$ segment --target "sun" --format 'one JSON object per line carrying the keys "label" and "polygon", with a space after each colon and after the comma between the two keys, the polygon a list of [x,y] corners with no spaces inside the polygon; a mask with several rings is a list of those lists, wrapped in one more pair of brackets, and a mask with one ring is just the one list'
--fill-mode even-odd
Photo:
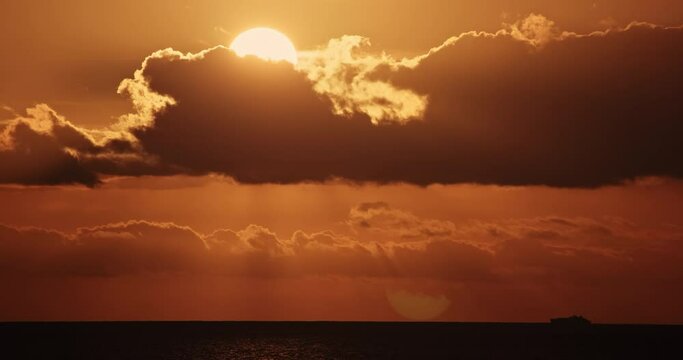
{"label": "sun", "polygon": [[255,56],[268,61],[286,61],[294,65],[298,62],[297,52],[292,42],[287,36],[280,32],[270,28],[261,27],[248,30],[241,33],[231,42],[229,49],[236,53],[238,56],[243,57],[249,55]]}

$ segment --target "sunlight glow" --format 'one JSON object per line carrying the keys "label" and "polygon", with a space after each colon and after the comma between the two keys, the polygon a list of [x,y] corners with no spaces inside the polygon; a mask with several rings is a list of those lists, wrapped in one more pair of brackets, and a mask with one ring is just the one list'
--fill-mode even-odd
{"label": "sunlight glow", "polygon": [[293,44],[289,38],[277,30],[262,27],[260,28],[254,28],[241,33],[233,40],[229,47],[233,51],[240,57],[251,55],[270,61],[286,61],[294,65],[298,62],[297,52]]}

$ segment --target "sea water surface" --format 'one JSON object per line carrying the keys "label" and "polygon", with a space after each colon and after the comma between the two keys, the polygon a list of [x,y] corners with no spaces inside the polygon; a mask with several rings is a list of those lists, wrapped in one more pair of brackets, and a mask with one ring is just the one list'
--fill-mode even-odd
{"label": "sea water surface", "polygon": [[563,328],[547,324],[463,323],[297,322],[61,322],[33,323],[0,323],[1,358],[8,359],[319,359],[683,359],[683,326],[617,325],[593,325],[580,329]]}

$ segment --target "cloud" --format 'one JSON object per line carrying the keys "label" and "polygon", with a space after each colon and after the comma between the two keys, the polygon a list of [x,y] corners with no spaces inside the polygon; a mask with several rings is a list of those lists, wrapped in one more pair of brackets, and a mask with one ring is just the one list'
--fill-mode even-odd
{"label": "cloud", "polygon": [[408,242],[425,238],[446,238],[452,235],[455,231],[455,227],[452,223],[433,220],[427,220],[421,219],[413,214],[397,209],[390,207],[387,203],[381,202],[363,203],[351,209],[347,223],[358,232],[368,232],[373,234],[377,240],[399,241],[399,240]]}
{"label": "cloud", "polygon": [[178,169],[160,162],[157,158],[144,152],[129,132],[112,129],[93,130],[80,127],[70,122],[46,104],[39,104],[26,110],[26,115],[20,115],[7,121],[4,127],[0,127],[0,183],[35,185],[81,184],[91,187],[101,184],[101,175],[128,175],[133,174],[166,175],[178,173]]}
{"label": "cloud", "polygon": [[397,89],[391,82],[372,77],[378,68],[388,66],[395,69],[402,65],[384,52],[379,56],[360,53],[362,47],[371,45],[368,38],[347,35],[340,38],[330,40],[326,46],[314,51],[301,52],[298,67],[313,83],[313,88],[316,92],[326,96],[332,101],[334,114],[345,116],[363,114],[368,116],[373,124],[402,123],[422,119],[428,103],[426,95],[420,95],[408,89]]}
{"label": "cloud", "polygon": [[[454,36],[425,54],[398,60],[386,54],[375,55],[361,51],[368,39],[352,35],[330,41],[324,48],[302,53],[301,67],[264,62],[252,57],[239,58],[221,45],[192,55],[167,48],[148,56],[132,78],[122,81],[119,92],[131,98],[135,110],[108,128],[97,131],[65,127],[77,137],[67,141],[68,134],[31,130],[38,138],[23,141],[22,149],[0,151],[5,157],[2,182],[30,184],[97,183],[102,175],[221,174],[243,183],[279,183],[320,182],[339,178],[355,182],[430,184],[476,183],[510,185],[544,185],[562,187],[596,187],[651,176],[682,177],[683,167],[678,159],[683,155],[681,101],[683,71],[676,61],[683,55],[683,29],[635,22],[624,28],[584,34],[559,31],[552,21],[540,15],[534,15],[495,32],[470,32]],[[7,150],[21,133],[6,125],[2,142]],[[37,140],[40,136],[54,139],[49,142]]]}
{"label": "cloud", "polygon": [[516,23],[509,26],[509,34],[515,39],[527,42],[536,47],[541,47],[547,44],[551,41],[557,39],[558,31],[554,22],[542,15],[532,14],[526,18]]}
{"label": "cloud", "polygon": [[[392,297],[398,312],[415,318],[440,313],[450,304],[457,308],[471,301],[477,314],[509,309],[522,318],[534,314],[547,303],[553,304],[548,311],[592,309],[597,314],[620,314],[618,319],[669,319],[681,315],[668,305],[643,309],[642,304],[658,298],[661,304],[683,300],[679,285],[683,275],[680,264],[683,259],[683,227],[670,225],[645,226],[614,218],[539,217],[488,221],[474,220],[461,223],[427,218],[384,204],[359,204],[349,212],[347,230],[310,232],[299,230],[288,236],[281,236],[261,225],[252,224],[241,230],[220,229],[207,235],[177,224],[145,221],[131,221],[78,229],[70,233],[38,228],[20,228],[0,224],[0,286],[22,285],[25,293],[35,293],[76,283],[103,284],[114,282],[134,282],[138,289],[148,289],[161,278],[173,284],[190,282],[192,291],[207,294],[224,284],[247,280],[250,288],[261,282],[289,284],[310,279],[331,279],[360,288],[370,283],[379,283]],[[360,231],[354,219],[363,211],[371,212],[372,231]],[[436,227],[450,229],[449,233],[427,233],[420,229]],[[284,287],[277,291],[278,296],[289,296],[298,289]],[[519,290],[525,295],[520,301]],[[37,288],[50,284],[48,289]]]}
{"label": "cloud", "polygon": [[683,54],[683,32],[679,29],[669,29],[635,24],[626,30],[592,34],[588,36],[562,35],[561,40],[548,43],[540,50],[530,52],[523,42],[511,41],[506,35],[493,38],[470,37],[444,48],[425,59],[413,70],[393,79],[397,84],[430,94],[427,122],[432,122],[429,135],[425,132],[423,142],[429,137],[445,151],[431,156],[440,164],[460,164],[447,182],[467,182],[509,184],[539,184],[574,187],[590,187],[619,182],[648,174],[680,177],[683,172],[675,158],[683,151],[679,140],[683,125],[678,119],[681,89],[679,85],[683,73],[672,62]]}
{"label": "cloud", "polygon": [[75,275],[80,276],[109,276],[150,272],[182,272],[195,271],[200,265],[207,251],[203,239],[191,229],[168,223],[156,223],[144,221],[132,221],[123,223],[108,224],[91,228],[82,228],[72,235],[55,231],[36,228],[15,228],[8,226],[0,226],[0,247],[3,253],[0,262],[5,263],[4,272],[9,273],[15,272],[53,276]]}
{"label": "cloud", "polygon": [[[298,229],[288,238],[280,237],[266,227],[253,224],[241,230],[223,229],[204,235],[190,228],[170,223],[132,221],[79,229],[72,234],[37,228],[0,227],[0,262],[6,270],[43,274],[68,274],[82,276],[109,276],[160,272],[199,273],[217,273],[238,276],[257,276],[280,277],[315,275],[416,278],[432,278],[460,282],[485,282],[534,274],[536,281],[553,273],[567,281],[605,277],[623,278],[644,270],[662,276],[681,276],[680,270],[667,275],[656,271],[674,264],[683,254],[679,244],[683,237],[683,229],[667,227],[647,228],[618,219],[599,219],[551,217],[519,219],[490,222],[474,221],[457,225],[449,221],[422,218],[406,211],[372,203],[359,205],[351,210],[347,221],[349,233],[344,234],[327,230],[309,233]],[[371,233],[357,230],[369,228],[357,222],[358,212],[369,211]],[[651,260],[658,256],[675,262],[648,268]],[[436,232],[423,229],[450,229]],[[541,271],[528,273],[531,268]]]}
{"label": "cloud", "polygon": [[225,251],[229,253],[261,253],[274,256],[283,255],[288,252],[274,233],[267,228],[252,224],[246,228],[237,232],[230,230],[220,230],[216,231],[206,238],[212,248],[219,249],[219,251]]}
{"label": "cloud", "polygon": [[[127,96],[132,102],[135,112],[121,116],[118,123],[112,127],[125,133],[130,127],[141,127],[153,125],[154,116],[163,110],[167,107],[176,104],[175,99],[168,95],[161,94],[151,89],[148,79],[145,74],[149,62],[158,59],[165,59],[168,61],[191,61],[203,58],[204,54],[217,48],[211,48],[200,52],[196,54],[184,54],[170,48],[166,48],[155,52],[145,58],[142,63],[140,68],[134,72],[133,77],[125,79],[120,83],[116,93]],[[135,140],[133,137],[128,140]]]}
{"label": "cloud", "polygon": [[9,122],[0,133],[0,183],[17,183],[37,185],[45,185],[78,183],[91,186],[98,183],[97,175],[91,170],[85,167],[79,157],[80,153],[91,153],[97,150],[91,137],[58,115],[46,105],[40,105],[27,110],[27,116],[17,118]]}
{"label": "cloud", "polygon": [[89,228],[81,228],[73,235],[71,244],[65,251],[66,264],[61,267],[64,271],[85,275],[108,276],[132,273],[159,272],[193,272],[200,268],[208,250],[202,237],[190,228],[176,225],[172,223],[159,223],[143,221],[130,221],[123,223],[117,223]]}
{"label": "cloud", "polygon": [[1,252],[0,259],[0,268],[3,274],[21,273],[25,274],[42,273],[51,266],[50,262],[54,259],[59,257],[63,254],[63,250],[69,240],[67,235],[57,231],[34,228],[16,228],[0,224],[0,248]]}

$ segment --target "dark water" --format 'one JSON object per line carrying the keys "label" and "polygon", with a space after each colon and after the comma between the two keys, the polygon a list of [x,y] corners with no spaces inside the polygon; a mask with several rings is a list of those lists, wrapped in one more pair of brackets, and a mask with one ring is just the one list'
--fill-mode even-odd
{"label": "dark water", "polygon": [[0,323],[0,358],[5,359],[382,359],[386,358],[433,359],[683,359],[683,326],[595,325],[582,329],[563,329],[546,324],[440,323],[365,323],[285,322],[105,322],[99,323]]}

